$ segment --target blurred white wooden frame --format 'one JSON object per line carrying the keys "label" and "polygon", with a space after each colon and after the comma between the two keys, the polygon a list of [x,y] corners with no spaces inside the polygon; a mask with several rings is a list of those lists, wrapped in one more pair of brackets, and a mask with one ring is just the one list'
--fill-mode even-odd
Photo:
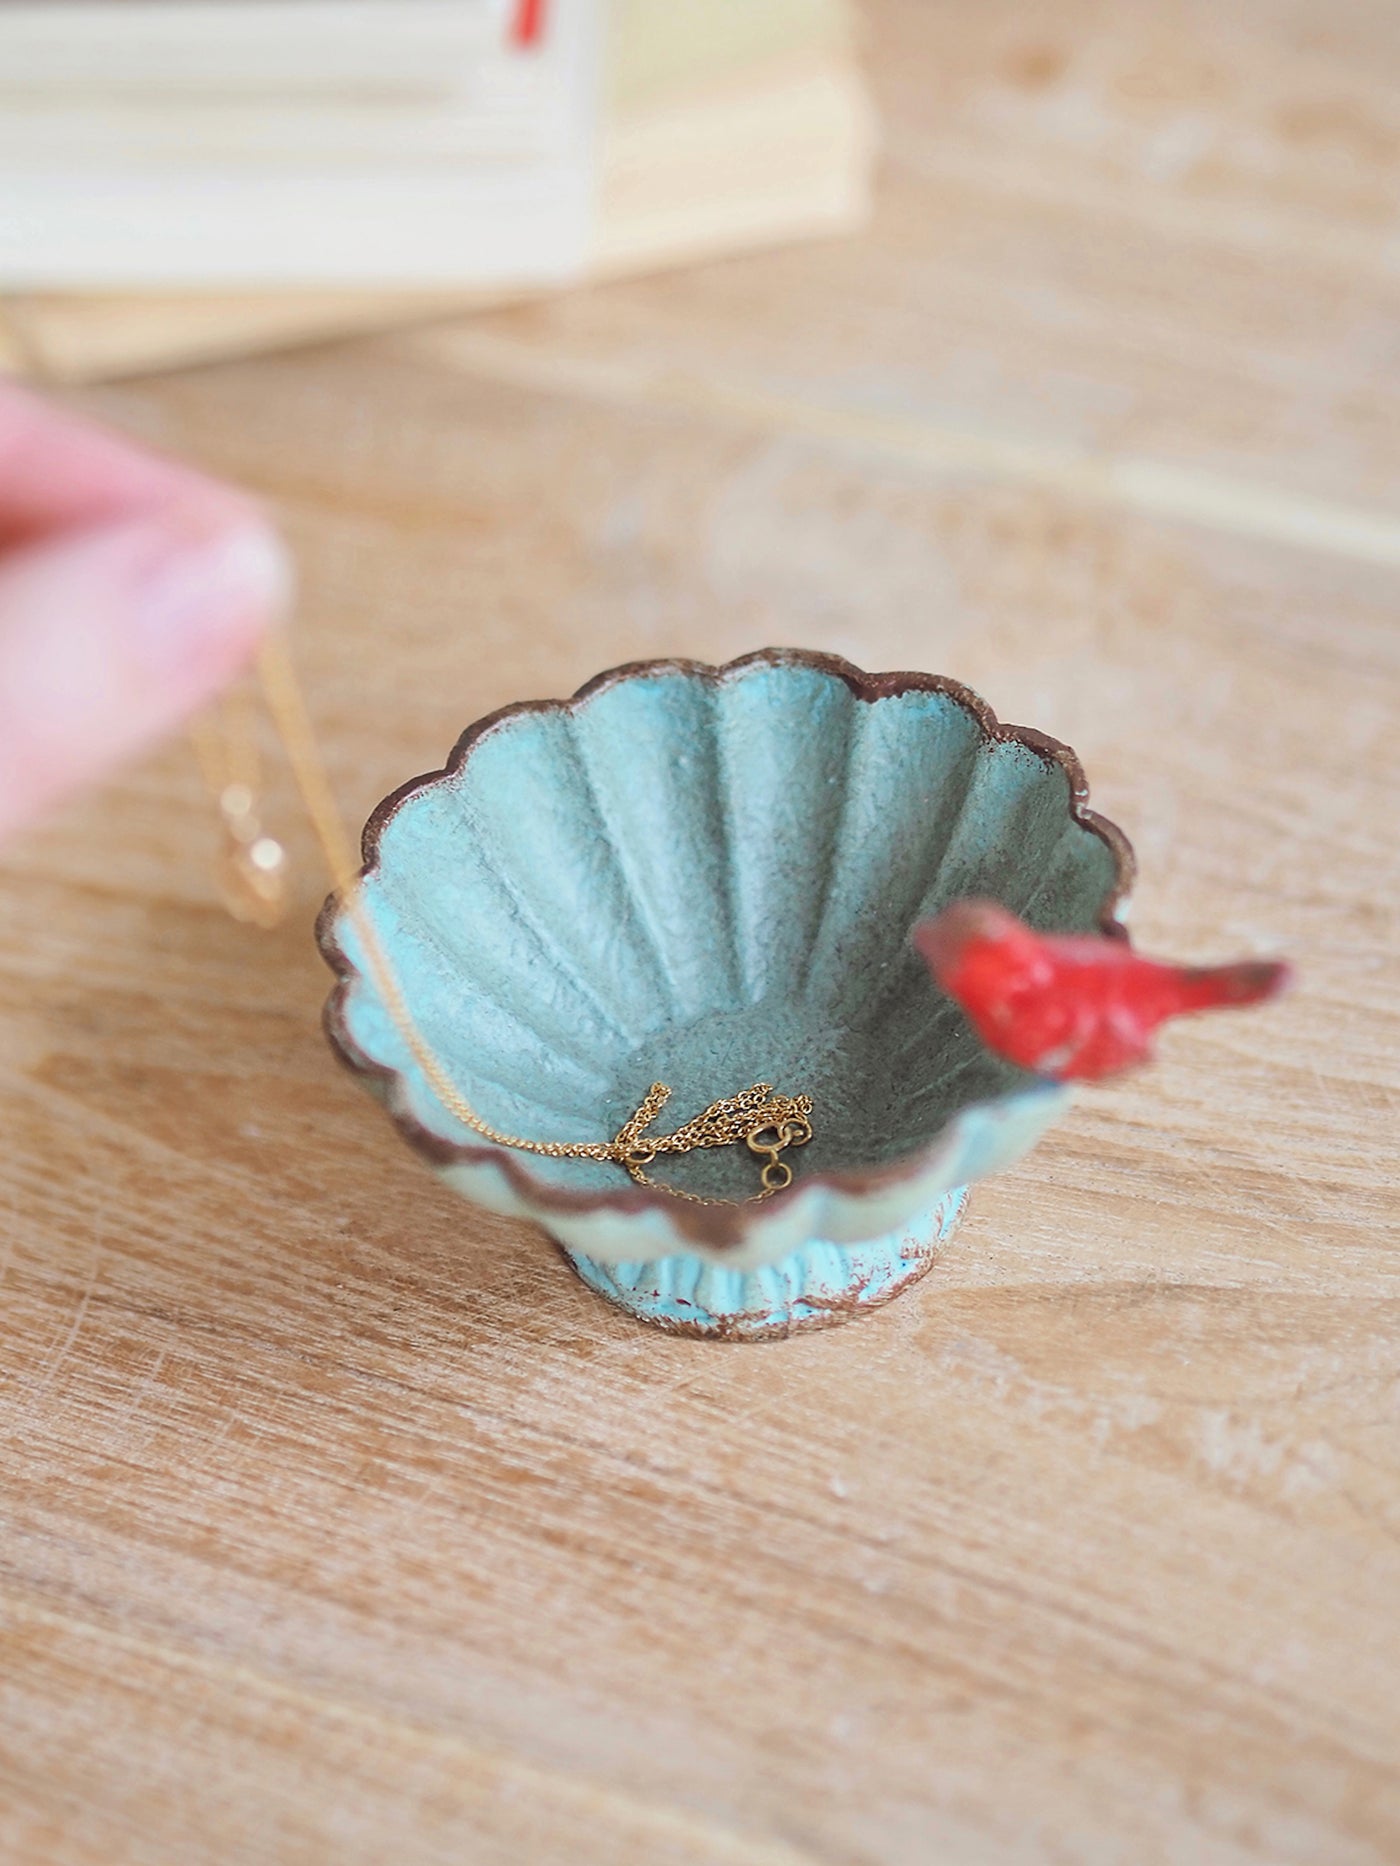
{"label": "blurred white wooden frame", "polygon": [[[360,49],[339,45],[336,83],[320,94],[230,89],[193,102],[188,88],[168,84],[159,107],[119,85],[84,97],[48,41],[56,83],[40,85],[33,57],[24,114],[11,65],[0,71],[0,367],[67,381],[120,374],[432,316],[473,304],[501,303],[567,282],[683,264],[768,243],[848,232],[867,216],[876,132],[847,0],[609,0],[607,22],[587,21],[606,41],[599,77],[596,38],[586,46],[600,123],[579,175],[593,193],[581,258],[558,243],[527,266],[509,240],[523,232],[541,244],[548,228],[526,199],[508,226],[486,224],[485,190],[494,189],[498,212],[509,173],[544,186],[543,150],[568,113],[541,103],[490,79],[490,65],[533,15],[538,51],[506,68],[545,84],[558,0],[389,0],[262,0],[245,8],[192,0],[59,4],[0,8],[0,49],[15,16],[180,16],[182,34],[197,15],[294,15],[296,28],[376,13],[426,29],[435,19],[479,35],[473,49],[438,61],[439,90],[412,102],[345,88]],[[381,66],[405,83],[417,68],[400,46],[400,63]],[[452,192],[476,190],[470,211]]]}
{"label": "blurred white wooden frame", "polygon": [[189,0],[178,6],[31,5],[0,7],[0,287],[402,283],[524,286],[579,276],[590,248],[595,201],[603,0],[550,0],[547,30],[529,47],[517,45],[497,0],[260,0],[255,7]]}
{"label": "blurred white wooden frame", "polygon": [[14,94],[82,97],[97,91],[108,102],[125,96],[145,105],[163,93],[228,95],[378,93],[442,94],[453,89],[471,63],[504,40],[508,12],[500,0],[261,0],[250,6],[239,0],[106,0],[14,0],[0,7],[0,97],[8,104]]}

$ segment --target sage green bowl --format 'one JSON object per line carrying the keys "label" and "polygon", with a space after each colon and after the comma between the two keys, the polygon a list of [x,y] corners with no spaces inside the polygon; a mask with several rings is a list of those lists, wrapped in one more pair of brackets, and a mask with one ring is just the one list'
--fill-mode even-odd
{"label": "sage green bowl", "polygon": [[[514,705],[467,729],[444,770],[410,782],[378,806],[364,832],[364,899],[423,1036],[476,1111],[505,1132],[550,1140],[608,1140],[659,1078],[675,1090],[663,1128],[756,1081],[815,1098],[814,1139],[792,1160],[795,1184],[764,1203],[694,1203],[634,1184],[611,1163],[543,1159],[490,1144],[456,1121],[432,1092],[373,986],[353,923],[333,896],[318,923],[322,951],[338,977],[325,1016],[331,1044],[386,1104],[401,1133],[470,1201],[543,1224],[591,1286],[635,1315],[686,1332],[758,1339],[832,1323],[893,1296],[924,1272],[960,1212],[968,1183],[1021,1156],[1065,1105],[1067,1092],[987,1054],[909,946],[910,927],[959,896],[993,896],[1042,929],[1116,931],[1133,864],[1122,832],[1085,808],[1086,788],[1074,754],[1040,733],[1000,725],[984,702],[953,681],[920,674],[867,675],[832,656],[772,649],[718,669],[678,660],[638,664],[599,676],[570,701]],[[744,1201],[756,1190],[758,1163],[744,1147],[658,1162],[669,1182],[705,1197]]]}

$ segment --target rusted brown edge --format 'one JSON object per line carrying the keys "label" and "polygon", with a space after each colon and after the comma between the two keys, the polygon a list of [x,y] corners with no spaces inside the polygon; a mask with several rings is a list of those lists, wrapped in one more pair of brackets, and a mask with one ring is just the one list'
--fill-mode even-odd
{"label": "rusted brown edge", "polygon": [[[1087,807],[1088,785],[1078,757],[1069,747],[1038,730],[1003,724],[982,698],[953,678],[910,672],[867,674],[839,656],[798,649],[770,647],[718,667],[679,658],[628,663],[596,675],[569,699],[520,702],[504,707],[466,728],[443,768],[408,780],[373,810],[362,833],[362,878],[376,872],[383,831],[409,798],[458,774],[479,743],[514,719],[536,713],[574,713],[599,694],[626,681],[682,675],[714,686],[736,679],[755,667],[799,667],[841,679],[857,699],[871,703],[915,691],[946,695],[975,718],[988,741],[1016,743],[1064,770],[1069,787],[1070,817],[1105,842],[1114,860],[1114,881],[1100,907],[1096,922],[1103,933],[1126,941],[1128,935],[1117,916],[1135,878],[1136,862],[1129,840],[1116,825]],[[402,1073],[365,1055],[351,1037],[345,1012],[350,991],[359,975],[339,945],[335,929],[340,896],[329,895],[315,923],[318,947],[337,980],[324,1006],[323,1025],[332,1049],[351,1071],[365,1078],[410,1144],[435,1166],[492,1165],[502,1172],[514,1192],[543,1213],[635,1213],[662,1205],[684,1238],[713,1250],[733,1249],[746,1233],[752,1208],[698,1205],[670,1198],[664,1190],[629,1185],[613,1191],[574,1191],[543,1181],[530,1169],[529,1157],[483,1142],[452,1142],[424,1127],[411,1112]],[[919,1173],[938,1136],[914,1154],[876,1167],[812,1174],[766,1203],[770,1213],[817,1184],[856,1197]]]}
{"label": "rusted brown edge", "polygon": [[[748,1330],[730,1318],[717,1319],[713,1327],[682,1318],[638,1313],[616,1298],[605,1295],[630,1321],[677,1336],[725,1345],[757,1345],[790,1339],[797,1335],[828,1330],[876,1312],[912,1287],[933,1269],[950,1232],[924,1245],[906,1273],[875,1298],[861,1299],[870,1279],[867,1275],[839,1296],[824,1298],[803,1297],[814,1313],[789,1321],[783,1327]],[[602,1294],[583,1278],[569,1249],[556,1239],[553,1245],[563,1263],[593,1294]],[[966,1205],[966,1192],[957,1217],[960,1223]]]}

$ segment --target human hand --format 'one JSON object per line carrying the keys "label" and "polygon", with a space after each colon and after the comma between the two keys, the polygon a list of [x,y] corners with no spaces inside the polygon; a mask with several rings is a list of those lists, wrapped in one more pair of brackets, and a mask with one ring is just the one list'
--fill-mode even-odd
{"label": "human hand", "polygon": [[66,794],[88,783],[178,724],[246,664],[264,628],[286,607],[290,592],[289,562],[269,523],[246,497],[0,381],[0,843]]}

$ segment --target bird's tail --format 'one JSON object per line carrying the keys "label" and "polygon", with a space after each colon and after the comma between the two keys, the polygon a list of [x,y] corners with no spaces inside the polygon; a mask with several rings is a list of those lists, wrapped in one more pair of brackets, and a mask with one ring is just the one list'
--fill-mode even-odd
{"label": "bird's tail", "polygon": [[1171,968],[1171,1013],[1186,1012],[1232,1005],[1246,1005],[1270,999],[1285,989],[1292,980],[1292,968],[1284,962],[1251,960],[1206,967]]}

